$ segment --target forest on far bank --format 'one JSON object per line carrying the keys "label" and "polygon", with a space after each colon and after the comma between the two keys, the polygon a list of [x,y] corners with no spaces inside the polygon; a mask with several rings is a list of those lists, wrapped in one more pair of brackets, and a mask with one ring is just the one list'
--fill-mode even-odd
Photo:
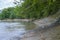
{"label": "forest on far bank", "polygon": [[14,4],[19,4],[14,7],[10,7],[2,9],[2,12],[0,12],[0,19],[38,19],[50,16],[56,14],[57,14],[57,13],[60,9],[60,0],[19,0],[24,2],[20,4],[20,2],[16,2],[18,1],[14,2]]}

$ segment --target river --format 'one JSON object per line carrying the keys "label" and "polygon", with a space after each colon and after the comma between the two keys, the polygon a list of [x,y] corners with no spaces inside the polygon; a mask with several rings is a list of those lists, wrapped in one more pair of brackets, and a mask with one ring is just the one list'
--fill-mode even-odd
{"label": "river", "polygon": [[21,38],[23,39],[21,40],[41,40],[40,36],[41,37],[42,34],[43,36],[44,39],[45,37],[45,40],[60,40],[60,25],[49,29],[47,30],[41,30],[43,31],[41,35],[41,33],[39,32],[33,34],[33,35],[32,37],[31,34],[32,33],[26,34],[26,36],[30,35],[31,37],[26,38],[22,38],[23,36],[23,34],[24,34],[30,30],[32,30],[36,27],[37,27],[34,23],[30,22],[0,22],[0,40],[20,40]]}
{"label": "river", "polygon": [[[30,22],[0,22],[0,40],[18,40],[20,37],[22,37],[23,34],[30,30],[31,30],[36,27],[35,24],[34,24]],[[17,39],[17,38],[18,38],[18,39]]]}

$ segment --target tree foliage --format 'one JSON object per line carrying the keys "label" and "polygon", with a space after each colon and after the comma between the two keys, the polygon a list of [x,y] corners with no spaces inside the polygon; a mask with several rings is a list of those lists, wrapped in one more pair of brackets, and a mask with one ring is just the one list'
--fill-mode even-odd
{"label": "tree foliage", "polygon": [[[60,0],[24,0],[24,4],[23,2],[21,7],[20,5],[20,9],[17,9],[21,12],[18,13],[21,14],[25,16],[27,18],[35,18],[39,19],[37,18],[47,17],[47,16],[55,14],[60,8]],[[17,11],[17,12],[18,12],[19,11]]]}
{"label": "tree foliage", "polygon": [[16,16],[14,12],[14,8],[12,7],[7,8],[3,9],[0,15],[1,16],[1,20],[2,19],[12,18],[10,19],[15,18],[15,16]]}
{"label": "tree foliage", "polygon": [[20,4],[21,3],[17,2],[15,3],[19,3],[15,8],[11,8],[3,9],[2,14],[3,18],[25,18],[34,19],[38,19],[44,17],[50,16],[51,15],[56,14],[57,11],[60,10],[60,0],[21,0],[19,1],[24,1],[24,2]]}

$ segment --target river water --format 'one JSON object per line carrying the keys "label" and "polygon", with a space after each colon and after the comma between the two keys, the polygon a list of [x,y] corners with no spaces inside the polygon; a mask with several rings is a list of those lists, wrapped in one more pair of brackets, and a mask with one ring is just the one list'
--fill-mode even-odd
{"label": "river water", "polygon": [[20,38],[20,36],[21,38],[23,34],[28,31],[31,30],[36,27],[35,24],[34,24],[30,22],[0,22],[0,40],[19,40]]}
{"label": "river water", "polygon": [[[22,35],[27,32],[27,31],[32,30],[36,27],[37,27],[34,23],[30,22],[0,22],[0,40],[20,40],[23,36]],[[45,40],[60,40],[60,25],[53,28],[51,28],[49,29],[44,31],[43,34],[45,38]],[[39,31],[39,33],[35,33],[36,36],[31,37],[26,39],[27,38],[24,39],[23,37],[23,40],[30,40],[28,39],[35,40],[40,40],[40,37],[42,37],[38,35],[41,35]],[[30,35],[31,35],[31,34],[30,33]]]}

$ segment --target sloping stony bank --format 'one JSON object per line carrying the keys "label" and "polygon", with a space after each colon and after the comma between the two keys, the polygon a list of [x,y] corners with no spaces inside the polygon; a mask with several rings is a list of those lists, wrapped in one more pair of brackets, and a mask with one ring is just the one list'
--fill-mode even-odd
{"label": "sloping stony bank", "polygon": [[[44,19],[37,20],[33,22],[38,26],[34,30],[29,31],[23,35],[23,37],[21,38],[21,40],[51,40],[51,38],[48,38],[49,36],[48,33],[46,32],[48,28],[49,29],[49,28],[52,28],[60,24],[60,18],[57,19],[53,19],[53,18],[44,18]],[[45,33],[46,33],[46,34]],[[47,36],[48,36],[48,37]],[[46,38],[47,37],[47,38]]]}
{"label": "sloping stony bank", "polygon": [[35,28],[41,30],[42,29],[46,29],[56,26],[60,24],[60,18],[55,19],[51,18],[47,17],[49,18],[46,18],[34,21],[34,22],[37,26],[37,28]]}
{"label": "sloping stony bank", "polygon": [[[56,26],[55,28],[49,29],[45,31],[45,30],[40,31],[42,32],[33,33],[28,34],[33,36],[28,37],[25,37],[20,40],[60,40],[60,26]],[[56,29],[56,27],[57,27],[57,28]],[[57,31],[57,29],[58,29],[58,30]],[[26,34],[26,36],[27,36],[27,35]]]}

